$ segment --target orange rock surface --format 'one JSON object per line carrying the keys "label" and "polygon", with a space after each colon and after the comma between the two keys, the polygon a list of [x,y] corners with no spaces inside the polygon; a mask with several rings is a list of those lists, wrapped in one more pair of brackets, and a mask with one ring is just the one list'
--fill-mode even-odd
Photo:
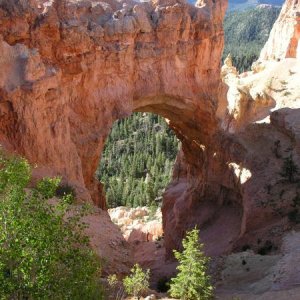
{"label": "orange rock surface", "polygon": [[223,47],[223,36],[222,21],[226,6],[226,1],[199,3],[200,9],[178,0],[165,0],[142,3],[127,1],[58,0],[54,1],[33,0],[29,1],[7,1],[0,3],[0,116],[0,142],[4,147],[27,157],[32,163],[37,165],[36,175],[61,175],[67,182],[75,187],[79,196],[86,199],[92,198],[98,206],[106,207],[101,185],[93,179],[104,143],[114,121],[128,115],[134,111],[147,111],[157,113],[169,119],[170,125],[183,140],[207,140],[217,128],[215,113],[218,106],[221,84],[219,77],[220,58]]}

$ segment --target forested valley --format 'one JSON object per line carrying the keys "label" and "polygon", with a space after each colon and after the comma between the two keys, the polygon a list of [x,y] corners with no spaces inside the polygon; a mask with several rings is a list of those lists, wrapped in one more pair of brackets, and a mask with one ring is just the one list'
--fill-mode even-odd
{"label": "forested valley", "polygon": [[225,44],[223,59],[225,59],[230,52],[232,57],[233,63],[240,72],[250,70],[252,63],[258,59],[260,52],[268,38],[273,25],[279,14],[281,8],[273,6],[257,6],[259,7],[247,9],[243,11],[235,11],[227,13],[224,20]]}
{"label": "forested valley", "polygon": [[157,115],[146,113],[135,113],[130,117],[116,122],[107,141],[100,167],[96,175],[104,184],[106,191],[107,202],[109,207],[124,206],[157,206],[161,201],[161,196],[171,177],[173,165],[179,148],[179,141],[169,127],[163,118]]}

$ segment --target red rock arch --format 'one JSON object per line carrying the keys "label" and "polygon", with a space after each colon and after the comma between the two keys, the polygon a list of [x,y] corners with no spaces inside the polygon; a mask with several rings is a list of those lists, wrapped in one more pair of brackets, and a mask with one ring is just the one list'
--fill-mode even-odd
{"label": "red rock arch", "polygon": [[[0,9],[2,24],[0,31],[1,41],[0,47],[2,54],[0,80],[2,113],[0,139],[2,145],[27,157],[30,161],[38,166],[37,174],[58,174],[75,186],[82,197],[89,198],[89,193],[98,205],[103,206],[104,202],[99,197],[99,190],[93,177],[105,139],[113,122],[137,110],[153,111],[170,119],[171,126],[188,139],[196,139],[211,135],[216,127],[216,114],[219,104],[221,82],[219,78],[220,58],[223,46],[222,18],[226,5],[221,2],[213,5],[209,2],[200,9],[177,1],[164,1],[139,4],[132,2],[115,2],[69,1],[56,1],[50,6],[44,5],[43,1],[15,2],[2,2]],[[199,131],[199,123],[205,124]]]}
{"label": "red rock arch", "polygon": [[[240,232],[242,210],[239,196],[228,166],[224,143],[229,143],[223,136],[222,124],[226,121],[226,105],[225,88],[220,79],[220,60],[223,48],[223,34],[222,23],[226,7],[225,1],[199,1],[197,8],[179,0],[161,0],[147,3],[81,0],[76,2],[67,0],[54,1],[49,7],[41,0],[25,1],[4,1],[0,6],[1,25],[0,30],[0,50],[3,54],[0,63],[0,143],[4,148],[25,156],[37,167],[34,171],[34,176],[59,175],[75,188],[79,197],[86,200],[92,199],[100,207],[105,208],[105,200],[100,183],[95,180],[94,176],[106,138],[114,121],[129,115],[134,111],[153,112],[169,119],[169,123],[181,140],[183,147],[177,161],[173,182],[165,195],[164,208],[164,224],[168,250],[179,246],[184,230],[194,224],[204,224],[222,207],[225,200],[234,203],[235,207],[226,211],[234,222],[235,229],[223,238],[222,250],[230,248],[229,240],[237,237]],[[201,209],[207,209],[206,200],[211,202],[208,210],[201,218],[197,215]]]}

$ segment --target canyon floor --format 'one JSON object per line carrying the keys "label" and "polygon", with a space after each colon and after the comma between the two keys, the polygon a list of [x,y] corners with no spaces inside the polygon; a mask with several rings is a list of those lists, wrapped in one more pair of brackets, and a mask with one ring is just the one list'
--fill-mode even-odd
{"label": "canyon floor", "polygon": [[[300,252],[299,248],[300,240],[300,231],[293,230],[287,233],[284,238],[281,248],[275,253],[271,255],[259,255],[250,250],[212,258],[210,270],[213,278],[216,289],[216,299],[229,300],[235,299],[246,300],[263,300],[274,299],[283,300],[288,299],[299,300],[300,284],[299,278],[300,268]],[[130,263],[138,263],[145,269],[151,269],[151,287],[157,299],[170,299],[165,294],[154,292],[157,287],[157,282],[163,278],[170,278],[175,275],[176,261],[165,261],[165,251],[161,219],[161,213],[159,209],[154,212],[147,208],[143,207],[132,209],[124,207],[119,207],[108,211],[113,222],[119,227],[126,242],[129,246],[130,257],[133,261]]]}

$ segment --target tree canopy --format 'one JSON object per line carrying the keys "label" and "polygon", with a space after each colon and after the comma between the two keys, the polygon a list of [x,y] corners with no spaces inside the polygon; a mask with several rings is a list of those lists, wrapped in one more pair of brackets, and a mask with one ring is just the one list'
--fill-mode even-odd
{"label": "tree canopy", "polygon": [[230,52],[233,59],[233,63],[240,72],[250,70],[252,63],[258,59],[260,52],[267,40],[274,23],[279,15],[280,9],[279,7],[257,7],[244,10],[245,11],[237,11],[229,12],[225,17],[224,21],[225,43],[223,58],[227,57]]}
{"label": "tree canopy", "polygon": [[140,206],[150,206],[155,204],[155,199],[159,199],[170,180],[173,166],[178,151],[179,145],[178,140],[166,123],[162,117],[148,113],[135,113],[130,117],[119,121],[114,125],[106,143],[102,158],[97,174],[98,179],[104,183],[108,205],[108,207],[127,206],[133,207]]}
{"label": "tree canopy", "polygon": [[57,187],[60,181],[58,178],[47,178],[38,183],[36,188],[27,189],[31,175],[31,168],[26,160],[15,157],[6,157],[2,155],[0,159],[0,292],[0,299],[22,299],[103,299],[102,289],[99,281],[100,273],[100,263],[90,248],[88,239],[83,230],[85,225],[79,220],[84,211],[83,207],[70,213],[70,198],[67,194],[61,199],[57,199],[55,204],[50,204],[48,199],[54,196]]}
{"label": "tree canopy", "polygon": [[213,293],[213,288],[210,282],[210,277],[207,273],[209,258],[205,256],[203,249],[204,245],[199,242],[199,230],[196,228],[186,233],[186,237],[182,240],[183,250],[182,252],[174,250],[174,254],[179,263],[178,268],[177,266],[178,273],[176,277],[171,279],[170,290],[171,296],[185,300],[205,300],[212,299]]}

